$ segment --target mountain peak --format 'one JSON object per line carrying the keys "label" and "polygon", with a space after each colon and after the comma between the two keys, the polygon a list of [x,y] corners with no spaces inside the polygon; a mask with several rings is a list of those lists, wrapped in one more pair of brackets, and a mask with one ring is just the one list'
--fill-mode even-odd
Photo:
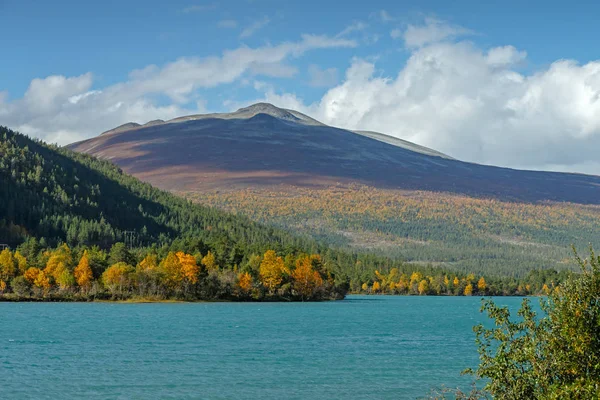
{"label": "mountain peak", "polygon": [[268,113],[272,113],[283,112],[284,110],[278,107],[277,107],[270,103],[264,102],[259,102],[246,107],[241,108],[236,111],[239,112],[245,112]]}
{"label": "mountain peak", "polygon": [[269,103],[257,103],[247,107],[241,108],[236,111],[233,115],[243,118],[251,118],[259,114],[265,114],[283,120],[298,122],[300,119],[293,114],[289,111],[284,109],[279,108]]}

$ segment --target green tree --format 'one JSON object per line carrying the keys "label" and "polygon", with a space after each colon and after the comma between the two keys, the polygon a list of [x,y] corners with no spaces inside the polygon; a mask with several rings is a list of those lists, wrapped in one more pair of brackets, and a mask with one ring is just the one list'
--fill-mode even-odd
{"label": "green tree", "polygon": [[526,298],[518,312],[519,319],[515,321],[506,307],[498,307],[490,300],[484,301],[483,308],[494,321],[496,327],[490,328],[479,325],[475,327],[480,358],[480,364],[476,371],[466,371],[486,380],[485,388],[494,398],[507,399],[596,399],[600,397],[600,259],[590,248],[590,256],[586,261],[575,255],[582,274],[574,275],[551,293],[547,299],[541,301],[542,315],[538,316]]}
{"label": "green tree", "polygon": [[113,245],[110,250],[108,260],[108,264],[113,265],[119,263],[124,263],[130,265],[136,265],[136,259],[127,248],[125,244],[121,242],[118,242]]}

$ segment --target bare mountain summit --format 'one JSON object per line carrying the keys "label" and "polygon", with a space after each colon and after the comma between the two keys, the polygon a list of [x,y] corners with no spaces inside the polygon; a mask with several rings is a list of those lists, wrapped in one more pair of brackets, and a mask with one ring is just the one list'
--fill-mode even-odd
{"label": "bare mountain summit", "polygon": [[109,159],[130,173],[163,189],[178,191],[233,190],[249,188],[271,188],[282,184],[315,188],[343,185],[360,184],[386,189],[419,190],[465,194],[470,196],[534,202],[548,200],[600,204],[600,177],[578,174],[526,171],[461,162],[436,151],[380,133],[364,131],[351,131],[328,126],[297,111],[282,109],[266,103],[259,103],[233,112],[186,116],[167,121],[153,121],[145,125],[131,123],[120,126],[97,137],[70,145],[71,149]]}

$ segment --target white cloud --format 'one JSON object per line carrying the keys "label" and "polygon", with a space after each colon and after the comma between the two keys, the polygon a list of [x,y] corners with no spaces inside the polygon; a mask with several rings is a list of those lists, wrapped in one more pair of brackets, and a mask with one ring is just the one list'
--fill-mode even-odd
{"label": "white cloud", "polygon": [[397,39],[402,37],[403,36],[403,32],[401,29],[395,28],[390,31],[390,37],[393,39]]}
{"label": "white cloud", "polygon": [[[204,111],[204,104],[198,93],[199,89],[213,87],[238,81],[249,75],[288,77],[296,74],[296,69],[285,62],[313,49],[357,46],[355,42],[351,40],[304,34],[298,42],[285,42],[275,46],[270,45],[256,48],[245,47],[224,51],[221,56],[202,58],[181,58],[162,67],[152,65],[131,72],[127,81],[93,90],[93,77],[91,73],[75,77],[52,76],[42,79],[34,79],[21,99],[8,101],[5,95],[0,96],[0,116],[3,124],[27,134],[52,142],[65,144],[93,136],[126,122],[144,123],[157,118],[168,119],[183,115]],[[170,104],[158,103],[156,99],[166,97],[171,100]]]}
{"label": "white cloud", "polygon": [[259,30],[261,29],[270,23],[270,18],[266,16],[263,17],[253,22],[243,30],[240,34],[240,38],[247,38],[253,35]]}
{"label": "white cloud", "polygon": [[[519,67],[526,59],[526,53],[509,46],[482,49],[469,42],[436,41],[430,37],[419,41],[413,38],[412,44],[420,43],[420,47],[412,47],[408,61],[393,76],[381,76],[374,63],[355,58],[346,72],[343,82],[327,91],[319,101],[308,105],[293,94],[276,94],[270,88],[263,99],[295,108],[331,125],[352,129],[362,129],[378,131],[428,146],[463,160],[518,168],[543,169],[600,174],[598,151],[600,147],[600,60],[581,65],[574,61],[558,60],[546,68],[527,74],[520,72]],[[447,28],[437,26],[438,31],[449,32]]]}
{"label": "white cloud", "polygon": [[318,66],[314,64],[311,64],[308,69],[310,80],[309,84],[314,87],[329,87],[334,85],[338,83],[338,70],[335,68],[322,69]]}
{"label": "white cloud", "polygon": [[226,19],[218,22],[218,26],[221,28],[227,28],[229,29],[236,28],[238,24],[236,20],[230,19]]}
{"label": "white cloud", "polygon": [[488,64],[496,66],[501,66],[513,64],[517,63],[525,59],[528,54],[524,51],[519,51],[512,46],[504,46],[502,47],[496,47],[489,50],[487,56],[487,60]]}
{"label": "white cloud", "polygon": [[443,21],[433,18],[425,18],[425,25],[408,25],[408,26],[403,36],[406,46],[410,48],[419,47],[449,39],[472,34],[472,31],[457,25],[452,25],[448,24]]}

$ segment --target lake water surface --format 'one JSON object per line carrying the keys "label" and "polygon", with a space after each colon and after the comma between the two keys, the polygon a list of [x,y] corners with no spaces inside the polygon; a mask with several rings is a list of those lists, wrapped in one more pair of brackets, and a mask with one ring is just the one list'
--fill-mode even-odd
{"label": "lake water surface", "polygon": [[[273,399],[406,399],[427,395],[432,388],[442,385],[468,388],[472,378],[459,376],[462,369],[476,366],[478,359],[471,326],[485,319],[479,312],[480,298],[444,297],[349,296],[345,301],[316,303],[195,303],[163,304],[65,303],[0,303],[0,397],[7,399]],[[497,303],[517,308],[521,298],[496,298]]]}

